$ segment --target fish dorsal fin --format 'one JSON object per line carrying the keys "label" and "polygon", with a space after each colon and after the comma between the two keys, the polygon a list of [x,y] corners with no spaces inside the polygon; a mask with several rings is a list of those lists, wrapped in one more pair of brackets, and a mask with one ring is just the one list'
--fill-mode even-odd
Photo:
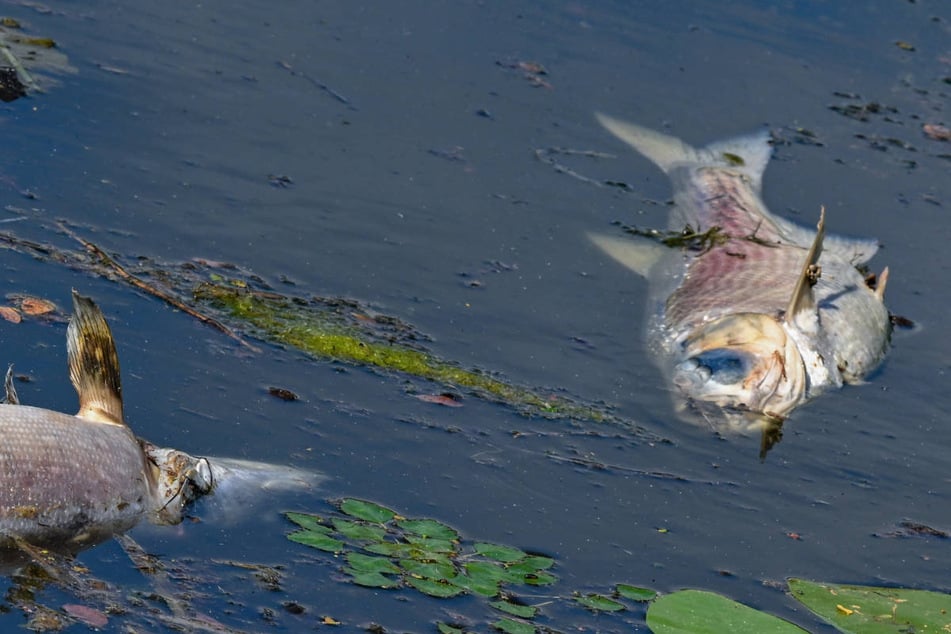
{"label": "fish dorsal fin", "polygon": [[67,343],[69,372],[71,380],[78,394],[80,406],[77,416],[88,420],[117,425],[124,425],[123,418],[119,364],[113,337],[100,309],[91,299],[81,296],[74,290],[72,294],[74,310],[68,326]]}
{"label": "fish dorsal fin", "polygon": [[812,288],[818,280],[821,273],[818,263],[822,250],[825,226],[825,209],[823,206],[820,211],[820,217],[817,225],[816,234],[809,250],[805,261],[786,311],[785,320],[790,323],[796,323],[799,317],[808,314],[814,315],[816,311],[816,304]]}
{"label": "fish dorsal fin", "polygon": [[600,234],[588,233],[588,238],[603,251],[619,263],[645,278],[650,270],[663,254],[670,251],[670,249],[646,237],[640,236],[634,236],[622,238]]}
{"label": "fish dorsal fin", "polygon": [[5,377],[5,396],[2,402],[6,404],[16,405],[20,404],[18,396],[14,385],[13,366],[11,363]]}

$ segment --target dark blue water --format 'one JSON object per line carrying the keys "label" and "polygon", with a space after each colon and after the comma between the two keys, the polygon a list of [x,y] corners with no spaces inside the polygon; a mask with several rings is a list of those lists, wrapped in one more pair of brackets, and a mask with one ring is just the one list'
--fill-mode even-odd
{"label": "dark blue water", "polygon": [[[39,198],[26,200],[12,186],[0,191],[4,205],[33,210],[40,219],[66,218],[109,252],[177,261],[197,257],[234,262],[272,281],[286,275],[301,293],[357,298],[424,331],[441,357],[499,373],[516,383],[562,389],[591,401],[605,401],[673,443],[651,447],[621,428],[528,421],[506,409],[468,398],[458,410],[426,404],[404,394],[407,378],[342,367],[273,347],[249,356],[220,334],[131,289],[9,252],[0,253],[3,292],[31,292],[66,304],[71,286],[95,296],[112,322],[122,360],[128,418],[138,434],[185,450],[302,466],[331,476],[314,495],[264,500],[245,518],[133,533],[165,558],[232,559],[287,567],[279,596],[234,580],[211,579],[202,589],[211,616],[244,627],[266,627],[259,610],[292,599],[309,608],[301,618],[281,613],[277,628],[301,629],[329,614],[351,627],[376,622],[391,630],[428,631],[449,612],[482,614],[475,598],[444,602],[359,588],[340,580],[333,563],[287,541],[279,510],[324,510],[326,497],[369,497],[410,515],[439,517],[469,537],[550,553],[558,559],[556,595],[628,582],[664,590],[707,588],[817,629],[822,628],[773,585],[789,576],[951,590],[947,546],[942,540],[877,538],[905,519],[951,530],[947,460],[951,344],[943,333],[949,284],[949,145],[923,136],[922,123],[948,123],[949,18],[931,3],[755,3],[679,2],[637,7],[627,3],[231,3],[213,2],[145,8],[110,2],[0,5],[35,34],[52,37],[75,68],[44,94],[0,106],[4,144],[0,173]],[[830,231],[880,237],[885,246],[872,267],[890,266],[887,304],[919,325],[917,333],[896,336],[894,351],[867,385],[829,394],[803,408],[787,423],[785,439],[760,463],[757,438],[723,440],[679,422],[641,339],[646,285],[609,261],[584,239],[585,231],[609,231],[612,220],[662,228],[670,190],[664,174],[614,141],[592,119],[597,109],[701,144],[768,125],[793,142],[804,127],[822,143],[781,145],[765,176],[764,198],[773,211],[811,223],[825,204]],[[64,327],[0,324],[3,357],[36,379],[20,392],[24,402],[70,411],[75,403],[65,372]],[[148,587],[115,546],[108,544],[81,555],[93,573],[124,588]],[[556,147],[616,153],[618,160],[564,157],[576,171],[600,180],[624,181],[632,191],[594,187],[535,159],[535,150]],[[556,608],[550,626],[624,630],[624,621]],[[832,109],[875,102],[886,107],[860,121]],[[292,389],[303,401],[288,404],[266,394],[270,384]],[[51,241],[38,220],[12,224],[20,232]],[[560,459],[579,456],[607,466],[588,470]],[[650,470],[681,476],[681,480],[648,477]],[[24,618],[16,612],[0,616],[11,626]]]}

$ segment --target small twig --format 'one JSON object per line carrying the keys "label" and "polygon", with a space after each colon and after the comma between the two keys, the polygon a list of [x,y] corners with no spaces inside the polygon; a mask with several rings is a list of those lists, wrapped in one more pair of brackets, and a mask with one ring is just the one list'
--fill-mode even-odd
{"label": "small twig", "polygon": [[617,158],[613,155],[594,151],[582,150],[575,150],[556,147],[550,148],[541,148],[534,151],[536,159],[553,167],[556,172],[566,174],[583,182],[594,185],[598,187],[604,187],[608,186],[621,187],[616,183],[603,182],[593,178],[584,175],[576,171],[557,161],[553,156],[557,155],[580,156],[588,158],[608,158],[610,159]]}
{"label": "small twig", "polygon": [[62,231],[85,247],[87,251],[116,273],[122,279],[139,289],[159,298],[178,309],[206,324],[212,326],[254,352],[260,352],[260,349],[246,341],[227,326],[214,318],[203,314],[190,307],[177,298],[151,285],[130,273],[117,262],[96,245],[78,235],[61,222],[57,225]]}

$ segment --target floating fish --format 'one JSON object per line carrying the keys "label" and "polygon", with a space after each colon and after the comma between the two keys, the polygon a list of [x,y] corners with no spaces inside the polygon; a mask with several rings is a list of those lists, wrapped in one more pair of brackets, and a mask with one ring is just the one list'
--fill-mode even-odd
{"label": "floating fish", "polygon": [[884,359],[892,328],[883,297],[889,271],[885,268],[872,289],[857,267],[864,265],[878,250],[878,241],[826,235],[824,208],[820,213],[816,231],[802,227],[771,213],[760,198],[761,180],[772,152],[768,131],[695,148],[673,137],[600,114],[596,117],[605,128],[659,166],[672,179],[675,203],[668,224],[674,239],[659,241],[656,234],[624,236],[589,235],[593,242],[613,258],[650,280],[648,337],[651,349],[674,387],[680,409],[688,418],[706,420],[723,430],[765,429],[773,433],[767,445],[775,441],[782,422],[794,408],[829,388],[858,383]]}
{"label": "floating fish", "polygon": [[81,404],[76,416],[21,404],[13,383],[12,365],[6,376],[6,397],[0,412],[0,547],[12,548],[21,542],[79,550],[130,528],[144,518],[156,524],[176,524],[182,521],[187,505],[212,492],[228,495],[271,487],[308,488],[317,482],[317,475],[286,467],[225,459],[194,457],[175,449],[161,448],[136,437],[124,421],[118,358],[111,332],[96,303],[73,292],[74,312],[69,322],[67,340],[69,373]]}

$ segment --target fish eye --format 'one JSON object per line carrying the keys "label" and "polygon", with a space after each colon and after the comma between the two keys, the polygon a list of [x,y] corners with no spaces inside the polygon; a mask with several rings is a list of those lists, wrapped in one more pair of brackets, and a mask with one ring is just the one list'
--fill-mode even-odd
{"label": "fish eye", "polygon": [[692,358],[699,367],[709,372],[709,379],[722,385],[737,384],[745,379],[749,371],[749,364],[747,356],[734,350],[726,348],[706,351]]}

